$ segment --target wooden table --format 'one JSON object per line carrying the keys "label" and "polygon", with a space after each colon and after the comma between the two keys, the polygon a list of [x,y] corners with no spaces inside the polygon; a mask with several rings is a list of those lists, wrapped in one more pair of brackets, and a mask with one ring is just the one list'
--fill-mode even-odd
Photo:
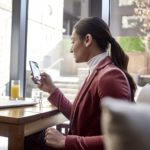
{"label": "wooden table", "polygon": [[43,103],[42,105],[29,106],[23,107],[10,108],[0,109],[0,136],[4,136],[8,137],[8,149],[11,150],[23,150],[24,148],[24,137],[32,134],[36,132],[51,126],[56,125],[63,122],[67,120],[57,109],[57,108],[47,103]]}

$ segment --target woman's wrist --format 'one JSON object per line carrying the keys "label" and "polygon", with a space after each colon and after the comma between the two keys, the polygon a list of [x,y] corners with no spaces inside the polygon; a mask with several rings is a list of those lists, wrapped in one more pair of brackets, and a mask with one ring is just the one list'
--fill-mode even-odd
{"label": "woman's wrist", "polygon": [[55,90],[56,88],[55,84],[54,86],[53,84],[50,89],[49,88],[48,93],[52,94]]}

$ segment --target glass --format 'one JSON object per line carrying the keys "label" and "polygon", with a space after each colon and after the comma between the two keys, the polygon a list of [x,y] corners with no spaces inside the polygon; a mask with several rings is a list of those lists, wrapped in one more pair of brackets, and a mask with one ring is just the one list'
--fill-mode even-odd
{"label": "glass", "polygon": [[[124,51],[126,52],[129,57],[129,61],[128,70],[137,84],[141,86],[140,81],[141,74],[142,75],[149,75],[150,73],[150,55],[149,51],[150,47],[149,32],[150,34],[149,19],[149,14],[150,16],[149,10],[150,6],[150,2],[146,0],[130,0],[126,1],[124,0],[121,0],[117,1],[110,1],[111,5],[110,6],[110,29],[112,32],[112,34],[117,40],[120,44]],[[129,5],[124,5],[126,4],[131,4]]]}
{"label": "glass", "polygon": [[33,100],[36,102],[41,103],[42,101],[43,94],[42,91],[36,88],[33,88],[31,94],[32,101]]}
{"label": "glass", "polygon": [[[70,86],[65,86],[65,90],[64,94],[71,100],[73,100],[78,90],[79,68],[87,67],[86,64],[75,64],[73,56],[70,52],[71,42],[70,37],[74,24],[79,20],[80,16],[84,13],[82,8],[87,8],[83,5],[87,5],[81,0],[76,1],[70,0],[49,0],[45,1],[41,0],[33,0],[29,2],[28,32],[27,45],[27,51],[26,78],[27,76],[26,85],[26,97],[31,97],[32,93],[31,94],[32,88],[36,87],[31,80],[30,75],[31,74],[29,66],[29,60],[36,61],[39,65],[40,71],[49,73],[55,83],[56,81],[60,86],[62,82]],[[36,36],[37,33],[41,36]],[[72,82],[70,83],[66,83],[67,81]],[[72,84],[76,83],[72,87]],[[71,92],[71,95],[67,94]]]}
{"label": "glass", "polygon": [[20,80],[11,80],[11,98],[12,100],[16,100],[20,98]]}

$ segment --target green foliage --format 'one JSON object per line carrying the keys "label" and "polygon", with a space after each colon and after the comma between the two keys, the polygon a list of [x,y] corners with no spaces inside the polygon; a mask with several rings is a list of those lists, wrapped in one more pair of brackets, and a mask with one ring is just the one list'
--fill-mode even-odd
{"label": "green foliage", "polygon": [[129,52],[141,52],[145,51],[144,45],[140,37],[118,37],[118,39],[117,40],[123,49],[124,51]]}

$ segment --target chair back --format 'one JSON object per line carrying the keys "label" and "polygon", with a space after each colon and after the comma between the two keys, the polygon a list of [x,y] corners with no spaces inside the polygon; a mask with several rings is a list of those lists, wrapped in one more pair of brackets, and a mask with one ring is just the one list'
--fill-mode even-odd
{"label": "chair back", "polygon": [[144,103],[142,102],[146,103],[150,103],[150,84],[146,84],[146,85],[142,87],[142,88],[137,96],[137,98],[136,102],[139,103],[139,102],[142,103],[140,102]]}

